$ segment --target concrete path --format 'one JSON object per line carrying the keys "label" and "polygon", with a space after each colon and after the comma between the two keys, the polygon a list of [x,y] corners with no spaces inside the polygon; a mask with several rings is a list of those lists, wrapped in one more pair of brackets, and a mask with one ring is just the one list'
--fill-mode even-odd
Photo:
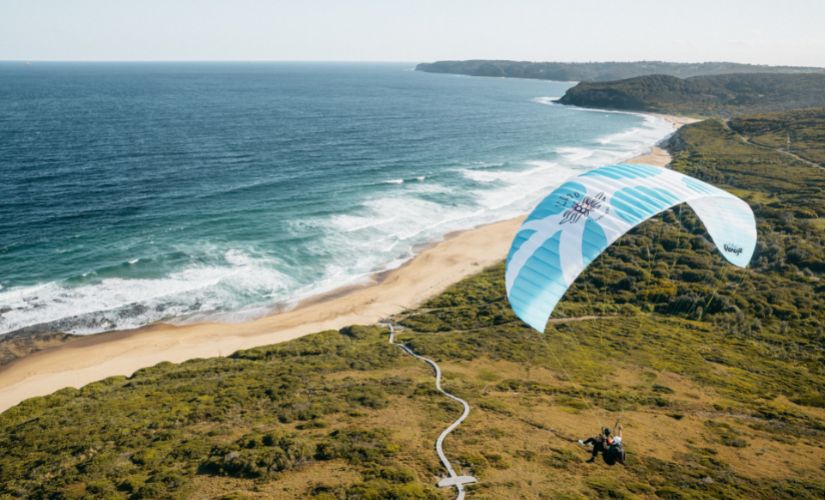
{"label": "concrete path", "polygon": [[391,323],[385,323],[389,329],[389,342],[397,346],[410,355],[429,364],[433,369],[435,373],[435,384],[438,391],[451,399],[460,403],[464,409],[462,415],[442,432],[437,439],[436,444],[436,450],[440,460],[449,473],[449,477],[442,479],[438,484],[439,487],[447,487],[454,486],[457,490],[457,500],[463,500],[465,496],[465,490],[464,485],[470,483],[474,483],[478,480],[471,476],[464,476],[458,475],[443,451],[443,443],[448,434],[460,425],[467,417],[470,411],[470,406],[466,401],[444,390],[441,385],[442,373],[439,366],[431,359],[418,355],[407,346],[395,342],[395,326]]}

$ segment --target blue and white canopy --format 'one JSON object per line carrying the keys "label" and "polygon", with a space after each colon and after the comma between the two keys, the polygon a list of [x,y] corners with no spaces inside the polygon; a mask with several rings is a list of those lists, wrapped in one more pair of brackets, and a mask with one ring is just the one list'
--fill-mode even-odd
{"label": "blue and white canopy", "polygon": [[746,267],[753,254],[756,242],[755,220],[750,208],[743,200],[704,182],[672,170],[645,165],[622,164],[598,168],[569,179],[546,197],[527,218],[514,238],[506,263],[506,287],[508,298],[516,315],[539,332],[543,332],[551,312],[581,271],[618,238],[640,223],[671,207],[684,202],[688,203],[702,221],[713,241],[728,261],[740,267]]}

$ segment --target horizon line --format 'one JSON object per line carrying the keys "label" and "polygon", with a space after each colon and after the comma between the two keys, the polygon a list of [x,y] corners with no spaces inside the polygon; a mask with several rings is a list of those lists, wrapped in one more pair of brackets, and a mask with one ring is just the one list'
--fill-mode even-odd
{"label": "horizon line", "polygon": [[400,60],[353,60],[323,59],[0,59],[0,63],[21,63],[25,64],[38,63],[325,63],[394,64],[414,64],[444,62],[491,61],[502,61],[541,64],[573,64],[646,63],[691,64],[734,64],[754,66],[825,69],[825,66],[740,62],[727,60],[681,61],[672,61],[657,59],[618,60],[540,61],[512,59],[485,59],[474,58],[470,59],[441,59],[426,61]]}
{"label": "horizon line", "polygon": [[308,59],[0,59],[0,63],[94,63],[253,63],[272,62],[319,63],[417,63],[416,61],[391,60],[340,60]]}

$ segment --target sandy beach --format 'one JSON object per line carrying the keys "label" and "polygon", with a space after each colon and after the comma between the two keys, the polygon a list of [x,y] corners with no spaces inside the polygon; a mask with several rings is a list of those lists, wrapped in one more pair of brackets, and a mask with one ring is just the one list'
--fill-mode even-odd
{"label": "sandy beach", "polygon": [[[292,310],[244,323],[203,323],[180,326],[160,324],[136,330],[106,333],[73,339],[67,343],[25,356],[0,369],[0,412],[28,398],[48,394],[65,387],[80,387],[91,382],[115,375],[130,375],[139,369],[167,361],[179,363],[190,359],[230,355],[237,350],[286,341],[311,333],[356,324],[370,324],[418,305],[461,279],[502,260],[522,219],[518,217],[454,234],[424,250],[403,266],[375,279],[373,283],[302,304]],[[654,146],[650,152],[628,161],[663,166],[669,163],[670,157],[665,150]],[[689,118],[657,115],[678,127],[697,120]]]}

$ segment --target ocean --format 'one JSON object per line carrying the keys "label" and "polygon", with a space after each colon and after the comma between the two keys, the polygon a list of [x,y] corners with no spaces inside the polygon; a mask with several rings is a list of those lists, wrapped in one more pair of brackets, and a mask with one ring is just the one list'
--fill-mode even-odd
{"label": "ocean", "polygon": [[417,73],[408,64],[304,63],[33,63],[0,63],[0,334],[26,329],[86,334],[139,327],[155,322],[242,321],[287,308],[308,297],[367,280],[372,274],[399,266],[426,245],[444,238],[448,233],[515,216],[530,209],[551,188],[575,172],[632,157],[669,134],[673,128],[661,119],[643,115],[578,109],[551,103],[574,83]]}

